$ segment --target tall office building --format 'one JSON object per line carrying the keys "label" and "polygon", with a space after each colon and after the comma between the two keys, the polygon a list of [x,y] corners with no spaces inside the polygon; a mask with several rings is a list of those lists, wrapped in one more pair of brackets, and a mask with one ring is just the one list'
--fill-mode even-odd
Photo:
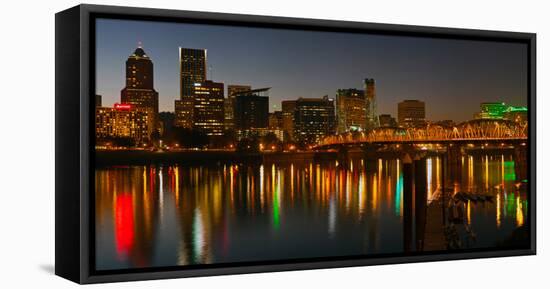
{"label": "tall office building", "polygon": [[269,108],[269,101],[268,92],[270,88],[261,88],[263,89],[258,89],[240,92],[234,95],[235,99],[234,113],[235,129],[242,131],[264,128],[268,128]]}
{"label": "tall office building", "polygon": [[361,131],[366,129],[367,125],[367,106],[364,91],[355,89],[338,89],[336,96],[337,132],[340,134],[350,131]]}
{"label": "tall office building", "polygon": [[379,126],[377,113],[376,98],[376,91],[375,80],[371,78],[365,78],[364,81],[364,86],[366,105],[366,130],[371,130]]}
{"label": "tall office building", "polygon": [[187,128],[192,128],[194,123],[193,118],[194,103],[195,83],[203,83],[206,79],[206,71],[207,53],[205,49],[197,49],[185,48],[179,47],[179,54],[180,76],[180,99],[175,101],[175,126]]}
{"label": "tall office building", "polygon": [[398,104],[398,120],[399,126],[406,127],[411,127],[420,126],[424,125],[426,121],[425,116],[425,104],[423,101],[415,100],[404,100]]}
{"label": "tall office building", "polygon": [[287,140],[292,141],[294,136],[294,117],[296,105],[296,100],[286,100],[281,102],[282,110],[283,132],[284,136],[284,140],[287,141]]}
{"label": "tall office building", "polygon": [[334,134],[335,130],[335,117],[334,100],[325,96],[321,98],[299,98],[296,103],[294,122],[294,136],[297,141],[308,144],[318,143],[322,138],[328,135]]}
{"label": "tall office building", "polygon": [[233,130],[234,128],[234,98],[225,98],[224,101],[224,129],[227,130]]}
{"label": "tall office building", "polygon": [[227,85],[227,97],[224,102],[225,126],[225,130],[235,129],[234,119],[234,115],[235,97],[237,93],[242,92],[250,91],[252,86],[246,85]]}
{"label": "tall office building", "polygon": [[179,50],[180,74],[180,97],[193,96],[194,90],[194,84],[197,83],[203,82],[207,79],[206,73],[207,53],[206,49],[198,49],[184,48],[180,47]]}
{"label": "tall office building", "polygon": [[224,125],[224,84],[206,80],[206,81],[194,84],[194,89],[193,128],[204,133],[209,136],[218,136],[223,135]]}
{"label": "tall office building", "polygon": [[133,107],[145,111],[147,114],[148,137],[158,128],[158,92],[155,91],[153,83],[153,63],[142,47],[138,47],[128,58],[126,62],[126,85],[121,92],[121,100],[122,104],[129,104]]}

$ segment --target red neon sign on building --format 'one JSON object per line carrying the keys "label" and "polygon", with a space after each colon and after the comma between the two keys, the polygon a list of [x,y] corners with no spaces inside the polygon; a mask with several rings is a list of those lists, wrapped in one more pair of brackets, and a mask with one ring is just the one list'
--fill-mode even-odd
{"label": "red neon sign on building", "polygon": [[114,106],[115,109],[120,110],[130,110],[131,108],[131,104],[123,104],[115,103]]}

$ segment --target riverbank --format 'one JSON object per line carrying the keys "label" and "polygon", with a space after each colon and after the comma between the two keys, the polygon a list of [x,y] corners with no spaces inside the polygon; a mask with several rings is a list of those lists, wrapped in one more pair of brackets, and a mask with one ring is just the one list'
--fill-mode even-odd
{"label": "riverbank", "polygon": [[303,162],[316,161],[328,161],[336,159],[336,153],[330,152],[251,152],[221,151],[163,151],[127,150],[98,150],[95,154],[95,166],[120,165],[134,165],[157,164],[185,164],[248,163]]}

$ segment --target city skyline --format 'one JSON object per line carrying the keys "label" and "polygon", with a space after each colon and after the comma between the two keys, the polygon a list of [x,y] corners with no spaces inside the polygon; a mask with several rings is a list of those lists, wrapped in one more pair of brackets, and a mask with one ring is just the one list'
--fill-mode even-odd
{"label": "city skyline", "polygon": [[521,44],[373,35],[112,20],[98,20],[96,57],[97,61],[94,157],[95,175],[96,270],[109,270],[290,260],[338,256],[383,256],[490,250],[523,249],[529,247],[531,224],[529,158],[530,125],[527,91],[527,50]]}
{"label": "city skyline", "polygon": [[[174,100],[179,98],[178,47],[203,48],[208,50],[208,66],[207,79],[226,84],[247,84],[253,87],[272,87],[270,98],[270,111],[281,110],[281,100],[328,96],[334,99],[337,89],[350,88],[361,88],[362,78],[374,78],[377,82],[378,114],[397,115],[397,103],[406,99],[418,99],[426,102],[426,118],[432,120],[452,119],[458,121],[471,120],[473,113],[479,111],[480,102],[502,101],[514,105],[526,105],[526,48],[520,44],[402,37],[320,32],[183,24],[101,19],[97,24],[97,94],[102,94],[104,105],[110,106],[118,101],[124,82],[124,62],[140,41],[155,65],[155,87],[159,94],[159,111],[174,111]],[[303,52],[319,43],[327,44],[307,53]],[[351,66],[350,62],[358,59],[366,64]],[[340,40],[336,46],[326,40]],[[484,60],[473,69],[474,61]],[[254,46],[246,45],[248,40],[259,45]],[[288,71],[304,71],[311,73],[288,73]],[[168,35],[181,35],[181,37],[165,37]],[[398,45],[402,42],[408,42],[408,46]],[[456,110],[457,105],[465,109]]]}

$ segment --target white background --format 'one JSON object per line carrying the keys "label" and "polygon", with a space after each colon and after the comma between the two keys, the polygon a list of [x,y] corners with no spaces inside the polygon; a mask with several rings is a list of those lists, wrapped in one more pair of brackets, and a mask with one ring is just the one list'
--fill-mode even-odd
{"label": "white background", "polygon": [[[0,288],[63,288],[76,287],[73,283],[53,275],[54,257],[54,13],[76,5],[78,1],[24,1],[4,0],[2,4],[0,20],[0,156]],[[549,99],[550,64],[547,56],[550,51],[550,10],[545,1],[474,1],[466,0],[451,2],[438,0],[368,1],[322,1],[274,0],[270,1],[222,0],[204,1],[89,1],[90,3],[219,12],[405,24],[529,32],[537,32],[538,128],[538,148],[547,148],[549,137],[543,133],[550,125],[550,117],[543,113],[549,109]],[[547,240],[548,208],[547,188],[542,184],[538,186],[538,256],[364,267],[183,279],[92,285],[108,288],[148,288],[152,286],[164,288],[296,288],[300,287],[331,288],[345,286],[372,287],[479,288],[539,288],[548,286],[550,261]],[[541,184],[550,159],[548,151],[538,150],[538,179]]]}

